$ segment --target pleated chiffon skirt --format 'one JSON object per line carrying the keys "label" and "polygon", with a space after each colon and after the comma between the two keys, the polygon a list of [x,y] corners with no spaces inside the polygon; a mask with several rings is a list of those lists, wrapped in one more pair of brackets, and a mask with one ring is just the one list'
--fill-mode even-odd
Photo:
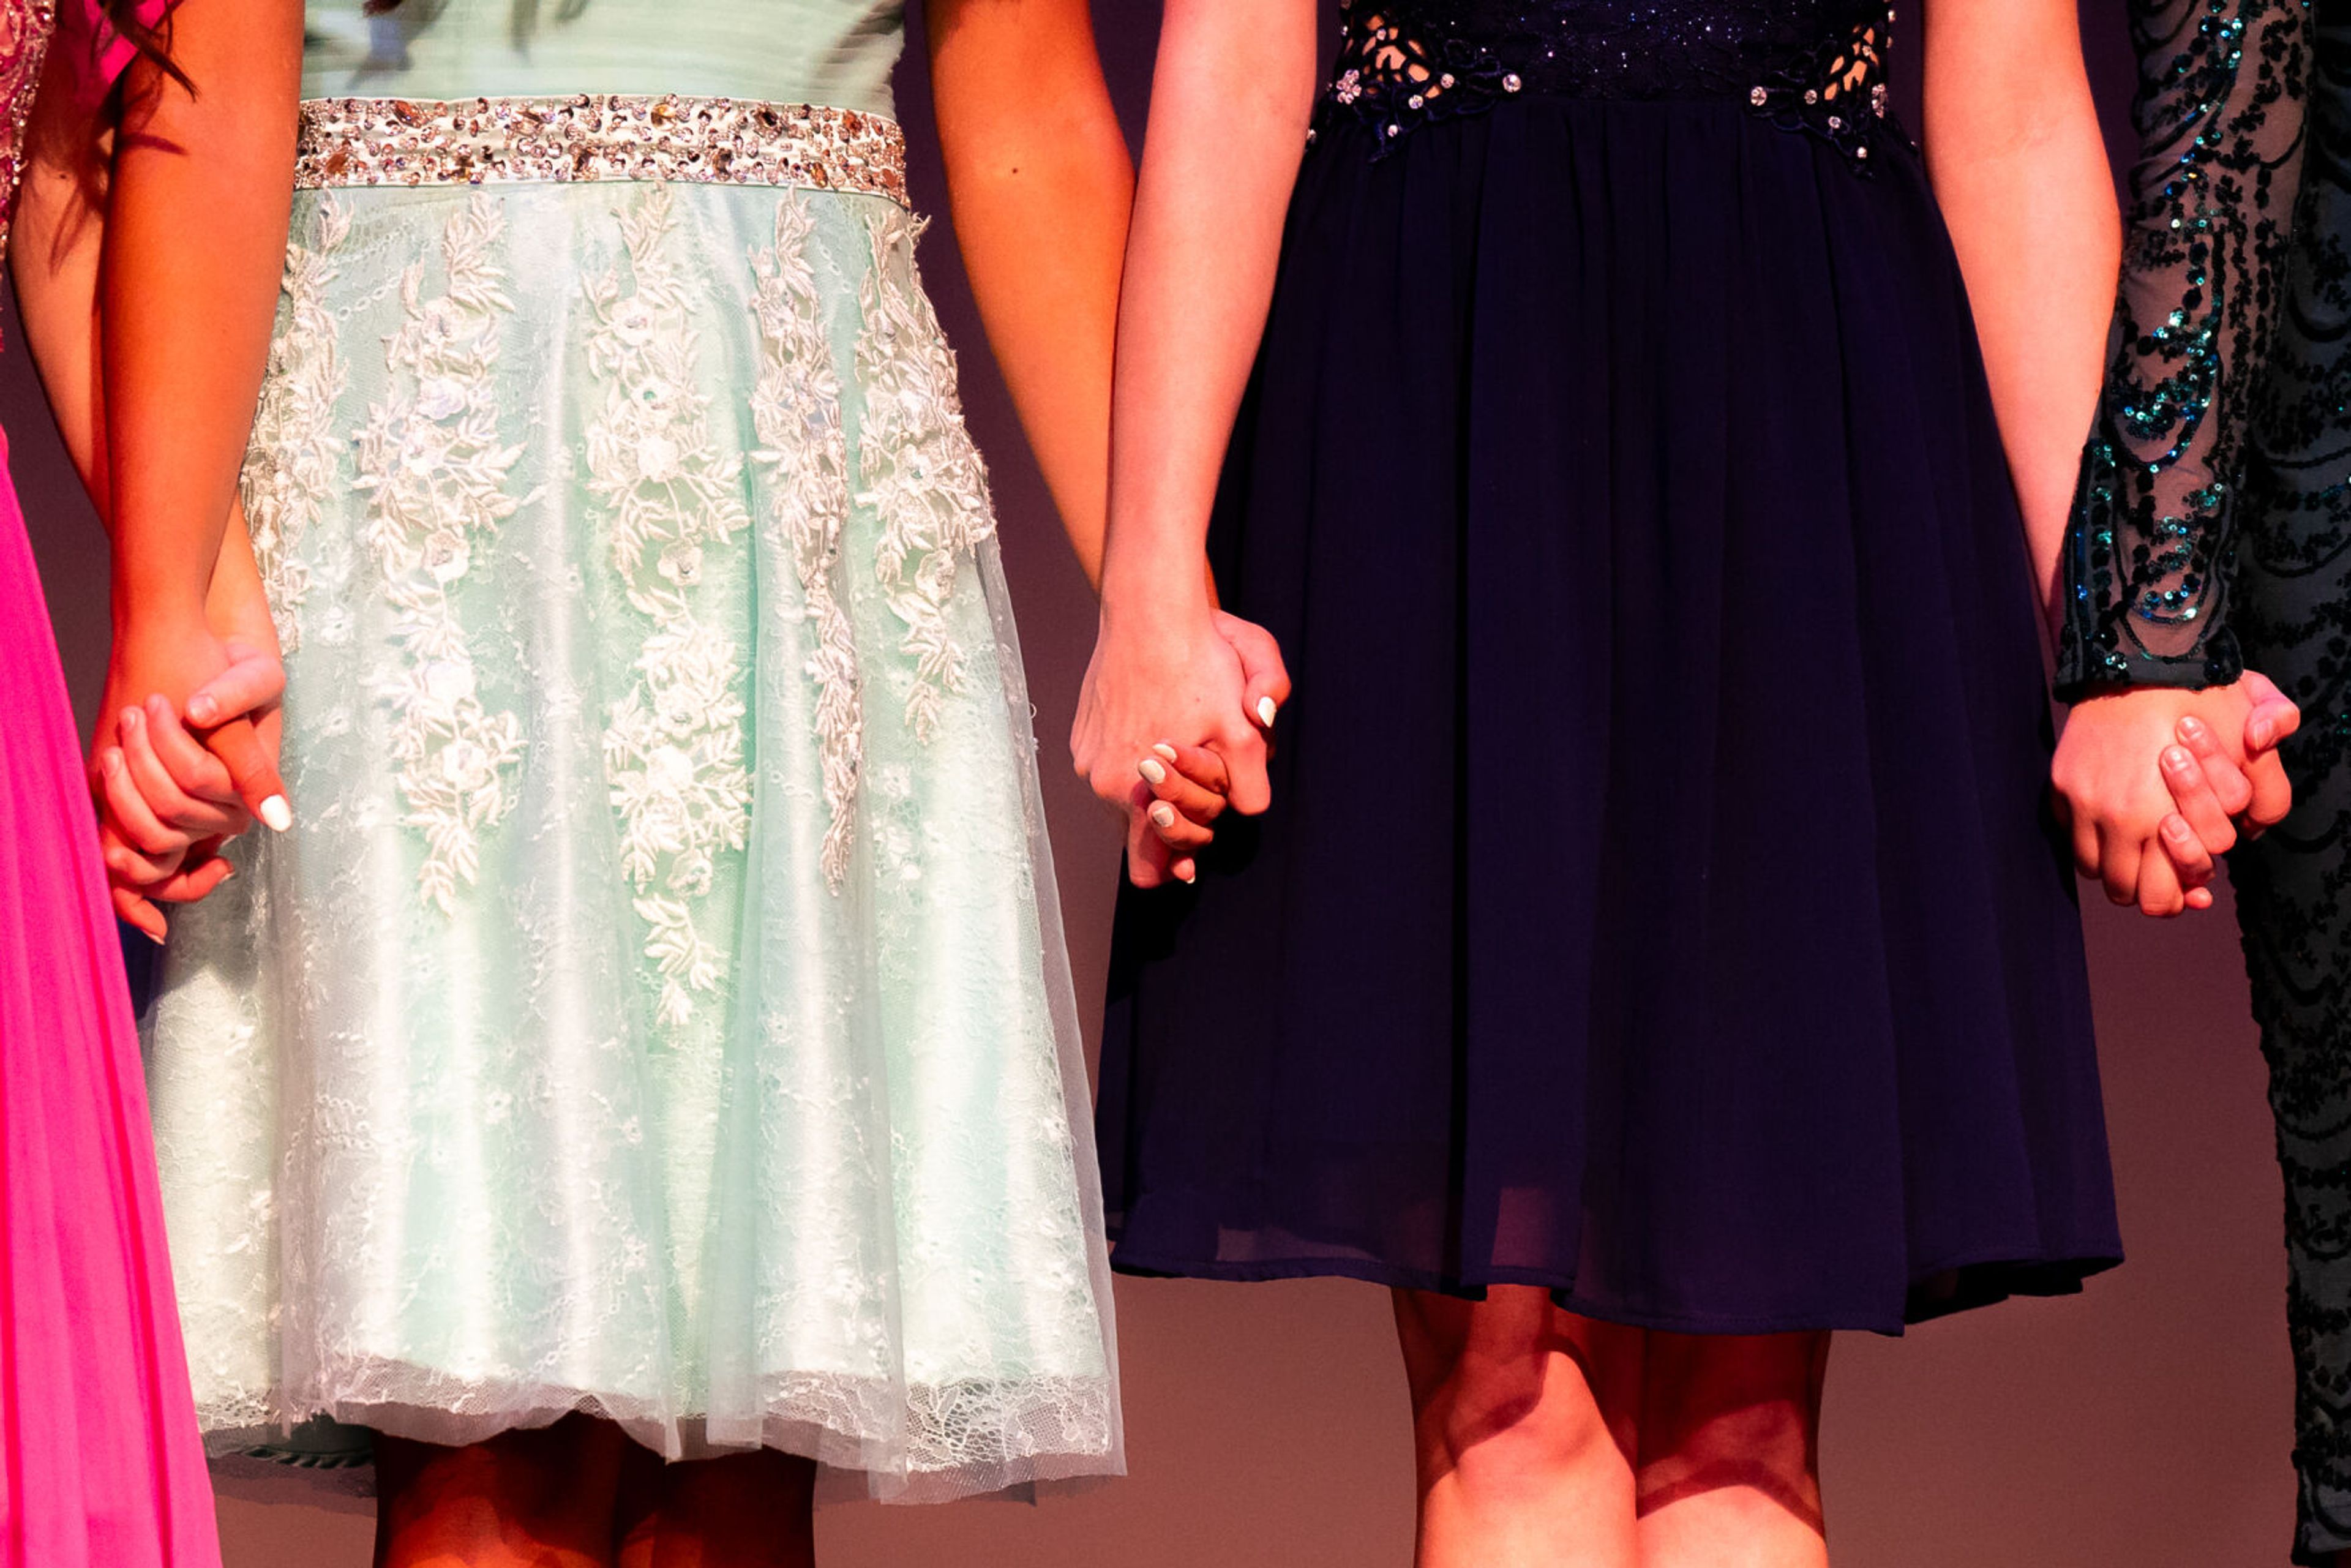
{"label": "pleated chiffon skirt", "polygon": [[136,1033],[99,862],[82,755],[37,576],[14,493],[0,477],[0,720],[8,737],[0,756],[0,1568],[213,1568],[219,1561],[213,1501],[190,1393],[168,1260]]}
{"label": "pleated chiffon skirt", "polygon": [[1261,356],[1231,444],[1210,542],[1226,602],[1281,639],[1298,689],[1278,727],[1270,813],[1221,824],[1196,885],[1121,897],[1097,1117],[1117,1268],[1236,1280],[1329,1274],[1472,1295],[1495,1283],[1541,1285],[1573,1311],[1667,1331],[1878,1330],[2016,1292],[2064,1291],[2120,1258],[2071,868],[2043,804],[2051,742],[2027,559],[1959,271],[1915,153],[1886,136],[1872,163],[1726,102],[1527,99],[1417,129],[1373,158],[1373,127],[1329,116],[1304,162]]}

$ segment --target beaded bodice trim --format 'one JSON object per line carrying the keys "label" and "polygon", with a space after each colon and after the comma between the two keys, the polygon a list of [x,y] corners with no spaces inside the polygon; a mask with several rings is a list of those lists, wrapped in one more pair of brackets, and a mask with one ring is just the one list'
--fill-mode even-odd
{"label": "beaded bodice trim", "polygon": [[8,231],[24,168],[26,131],[56,19],[55,0],[0,0],[0,105],[5,105],[5,146],[0,146],[0,178],[5,178],[5,190],[0,190],[0,255],[5,255]]}
{"label": "beaded bodice trim", "polygon": [[336,98],[302,103],[296,187],[590,181],[663,181],[812,188],[880,196],[906,205],[904,137],[886,117],[850,110],[679,96],[580,95],[568,98],[437,100]]}
{"label": "beaded bodice trim", "polygon": [[1483,112],[1521,95],[1637,99],[1709,98],[1740,102],[1784,128],[1818,135],[1865,169],[1874,144],[1890,131],[1884,63],[1895,14],[1882,0],[1798,0],[1768,9],[1742,0],[1343,0],[1343,38],[1322,115],[1359,120],[1373,132],[1376,158],[1420,125]]}

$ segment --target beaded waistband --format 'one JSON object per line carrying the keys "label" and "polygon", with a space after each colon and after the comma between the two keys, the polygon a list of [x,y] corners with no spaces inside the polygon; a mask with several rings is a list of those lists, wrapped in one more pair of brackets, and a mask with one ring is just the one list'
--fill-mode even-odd
{"label": "beaded waistband", "polygon": [[812,188],[880,196],[906,205],[904,137],[895,122],[880,115],[835,108],[678,96],[580,95],[572,97],[455,99],[331,99],[301,103],[296,188],[590,181],[664,181]]}

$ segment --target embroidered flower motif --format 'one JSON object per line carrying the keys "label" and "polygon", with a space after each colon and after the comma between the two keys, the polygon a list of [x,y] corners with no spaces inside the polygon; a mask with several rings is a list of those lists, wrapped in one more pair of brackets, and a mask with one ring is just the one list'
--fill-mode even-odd
{"label": "embroidered flower motif", "polygon": [[319,517],[335,486],[342,445],[335,427],[336,405],[347,381],[337,348],[335,322],[323,302],[335,273],[328,258],[350,234],[350,213],[331,197],[317,204],[314,245],[290,242],[282,288],[287,303],[285,323],[271,346],[268,371],[240,478],[247,529],[283,652],[295,653],[300,643],[298,612],[311,586],[308,567],[299,555],[304,534]]}
{"label": "embroidered flower motif", "polygon": [[901,648],[915,664],[904,716],[916,741],[928,741],[941,715],[945,695],[963,690],[963,653],[950,633],[949,612],[962,560],[994,533],[984,465],[961,420],[953,356],[914,278],[914,246],[922,228],[901,211],[868,218],[876,265],[860,287],[863,324],[855,356],[866,409],[859,445],[861,487],[854,499],[877,512],[883,529],[877,549],[876,574],[891,609],[909,628]]}
{"label": "embroidered flower motif", "polygon": [[660,977],[659,1019],[673,1027],[692,1018],[695,994],[716,986],[726,955],[700,934],[690,905],[712,887],[719,855],[747,844],[752,789],[745,760],[745,662],[733,643],[697,620],[693,610],[705,546],[726,543],[750,522],[741,497],[741,458],[722,449],[709,430],[708,399],[695,391],[694,298],[667,253],[673,204],[667,186],[656,184],[618,222],[630,261],[630,290],[610,271],[585,283],[594,323],[587,357],[605,391],[587,435],[588,489],[609,511],[618,571],[632,606],[654,626],[636,661],[638,683],[608,716],[603,749],[611,802],[621,819],[621,866],[639,893],[634,906],[650,929],[646,950]]}
{"label": "embroidered flower motif", "polygon": [[836,591],[834,576],[850,506],[847,444],[841,413],[841,388],[823,321],[824,302],[806,251],[814,222],[805,199],[796,195],[778,204],[772,250],[753,253],[753,312],[760,336],[762,361],[749,404],[758,447],[750,454],[764,476],[770,498],[768,523],[791,549],[815,645],[807,671],[816,688],[814,720],[828,823],[821,864],[830,886],[838,893],[849,868],[863,741],[858,663],[852,626]]}
{"label": "embroidered flower motif", "polygon": [[[412,263],[401,278],[403,321],[386,347],[391,392],[372,405],[358,442],[355,488],[370,497],[362,539],[373,554],[396,617],[391,639],[405,659],[372,684],[393,715],[390,750],[408,825],[424,832],[427,852],[418,877],[422,896],[445,913],[453,913],[457,888],[477,877],[481,836],[511,809],[509,781],[525,751],[519,721],[512,713],[492,713],[480,697],[469,643],[449,596],[471,569],[475,538],[491,533],[519,504],[504,487],[522,448],[499,439],[496,391],[497,329],[512,306],[492,257],[504,227],[500,206],[478,192],[442,233],[445,292],[427,298],[423,262]],[[329,384],[319,371],[307,399]]]}

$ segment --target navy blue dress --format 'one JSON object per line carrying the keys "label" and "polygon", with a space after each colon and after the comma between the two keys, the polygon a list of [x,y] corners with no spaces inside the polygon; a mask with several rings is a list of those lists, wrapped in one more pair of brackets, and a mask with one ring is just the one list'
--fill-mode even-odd
{"label": "navy blue dress", "polygon": [[1221,826],[1196,887],[1123,894],[1118,912],[1098,1118],[1116,1267],[1232,1280],[1332,1274],[1471,1295],[1503,1281],[1544,1286],[1576,1312],[1656,1329],[1716,1333],[1880,1329],[2017,1292],[2064,1291],[2120,1258],[2070,862],[2044,815],[2049,727],[2028,563],[1961,279],[1917,156],[1885,112],[1883,0],[1356,0],[1295,193],[1260,359],[1229,446],[1210,548],[1227,602],[1280,638],[1298,687],[1278,727],[1272,811]]}

